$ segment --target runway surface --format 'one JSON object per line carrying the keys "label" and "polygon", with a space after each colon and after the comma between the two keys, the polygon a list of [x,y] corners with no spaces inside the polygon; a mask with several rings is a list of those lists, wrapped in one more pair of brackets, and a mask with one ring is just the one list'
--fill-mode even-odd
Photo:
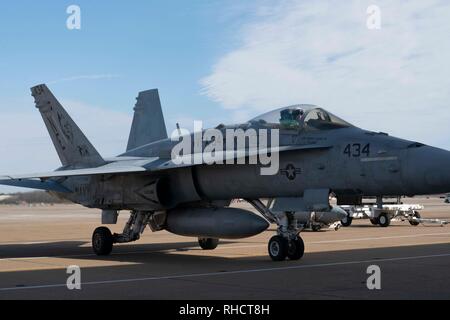
{"label": "runway surface", "polygon": [[[99,210],[90,210],[75,205],[39,207],[11,206],[0,206],[0,299],[271,299],[450,299],[450,226],[424,226],[412,227],[406,222],[395,222],[388,228],[373,227],[368,220],[356,221],[353,226],[336,231],[302,232],[306,247],[305,257],[301,261],[273,263],[267,255],[267,242],[274,233],[274,227],[258,236],[238,241],[222,241],[220,247],[213,251],[203,251],[198,247],[196,239],[179,237],[165,232],[153,233],[148,229],[139,242],[115,246],[112,256],[99,258],[93,254],[90,245],[91,232],[100,224]],[[421,198],[407,200],[413,203],[423,203],[426,207],[421,216],[428,218],[442,218],[450,220],[450,205],[444,204],[442,199],[430,199]],[[81,268],[82,290],[67,290],[67,266],[75,265]],[[378,265],[381,269],[381,290],[368,290],[366,283],[368,276],[367,267],[371,265]],[[118,225],[112,227],[112,231],[119,232],[128,217],[124,212]]]}

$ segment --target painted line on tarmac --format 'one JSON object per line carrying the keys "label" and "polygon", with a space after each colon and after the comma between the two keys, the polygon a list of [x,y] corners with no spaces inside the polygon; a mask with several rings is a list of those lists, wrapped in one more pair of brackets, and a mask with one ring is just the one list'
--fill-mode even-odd
{"label": "painted line on tarmac", "polygon": [[414,238],[422,237],[435,236],[450,236],[450,233],[429,233],[427,234],[403,235],[404,236],[395,236],[373,237],[360,238],[350,239],[346,239],[328,240],[312,242],[309,242],[309,244],[320,244],[337,243],[344,242],[365,241],[380,240],[393,239]]}
{"label": "painted line on tarmac", "polygon": [[[416,256],[392,258],[376,259],[353,261],[338,262],[306,265],[299,265],[287,267],[270,268],[241,270],[220,272],[189,274],[162,276],[137,278],[97,281],[85,282],[80,285],[85,286],[102,285],[128,283],[143,282],[163,280],[170,280],[194,278],[233,275],[281,271],[298,270],[305,269],[320,268],[364,264],[405,261],[450,257],[450,253],[445,254]],[[56,288],[64,288],[68,286],[65,284],[51,284],[47,285],[42,285],[19,287],[0,288],[0,292],[41,289]]]}

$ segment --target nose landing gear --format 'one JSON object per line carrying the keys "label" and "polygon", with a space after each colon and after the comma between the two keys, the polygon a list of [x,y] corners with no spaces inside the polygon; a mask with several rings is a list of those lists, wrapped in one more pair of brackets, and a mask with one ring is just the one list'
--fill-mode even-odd
{"label": "nose landing gear", "polygon": [[273,261],[283,261],[287,258],[294,261],[299,260],[303,257],[305,249],[304,241],[300,236],[300,232],[301,228],[298,228],[296,218],[295,220],[293,214],[289,213],[284,213],[285,216],[280,219],[278,219],[279,227],[277,232],[278,234],[270,239],[268,246],[269,255]]}
{"label": "nose landing gear", "polygon": [[273,261],[283,261],[287,258],[290,260],[299,260],[303,257],[305,248],[302,238],[298,236],[297,239],[289,240],[279,235],[276,235],[270,239],[268,246],[268,251],[270,256]]}
{"label": "nose landing gear", "polygon": [[269,255],[273,261],[283,261],[287,259],[292,260],[300,260],[304,255],[305,247],[304,242],[300,235],[300,233],[305,226],[298,223],[293,212],[282,212],[275,214],[268,208],[269,206],[264,205],[260,200],[246,199],[255,209],[257,209],[269,222],[278,224],[277,234],[271,238],[268,244],[268,251]]}

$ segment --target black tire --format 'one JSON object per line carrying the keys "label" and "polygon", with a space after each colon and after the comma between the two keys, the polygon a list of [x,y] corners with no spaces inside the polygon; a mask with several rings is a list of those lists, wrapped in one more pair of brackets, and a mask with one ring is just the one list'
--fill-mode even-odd
{"label": "black tire", "polygon": [[381,214],[380,214],[378,218],[377,218],[379,226],[384,228],[389,226],[391,221],[387,214],[383,213]]}
{"label": "black tire", "polygon": [[374,219],[370,219],[370,221],[372,224],[373,225],[379,225],[379,220],[376,218],[372,218]]}
{"label": "black tire", "polygon": [[317,225],[312,225],[311,228],[313,232],[317,232],[321,230],[321,226]]}
{"label": "black tire", "polygon": [[341,220],[341,222],[342,226],[347,227],[348,227],[352,224],[353,218],[349,216],[347,216],[347,217]]}
{"label": "black tire", "polygon": [[92,238],[92,247],[95,253],[99,256],[105,256],[109,255],[112,251],[113,247],[113,237],[110,230],[108,228],[104,227],[98,227],[94,232]]}
{"label": "black tire", "polygon": [[300,237],[298,237],[298,238],[294,240],[289,242],[287,257],[291,260],[296,261],[294,260],[299,260],[303,257],[305,249],[304,240]]}
{"label": "black tire", "polygon": [[[418,226],[420,223],[419,221],[411,220],[409,221],[410,225],[414,226]],[[413,217],[417,218],[418,219],[422,218],[421,217],[420,213],[416,211],[414,211],[414,213]]]}
{"label": "black tire", "polygon": [[288,254],[288,249],[289,245],[287,240],[281,236],[275,236],[270,239],[268,246],[268,249],[269,255],[273,261],[284,261],[286,258]]}
{"label": "black tire", "polygon": [[212,250],[216,249],[219,243],[219,239],[209,238],[200,238],[199,237],[198,242],[200,246],[203,250]]}

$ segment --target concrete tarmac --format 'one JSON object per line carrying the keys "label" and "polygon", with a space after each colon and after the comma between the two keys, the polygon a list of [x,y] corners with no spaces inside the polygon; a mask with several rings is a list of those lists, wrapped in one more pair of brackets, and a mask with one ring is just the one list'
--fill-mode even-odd
{"label": "concrete tarmac", "polygon": [[[152,233],[149,229],[137,243],[115,246],[112,256],[98,257],[94,255],[90,246],[90,238],[93,231],[100,223],[99,210],[90,210],[74,205],[28,207],[24,206],[0,206],[0,299],[242,299],[450,299],[450,226],[421,225],[414,228],[406,222],[394,222],[387,228],[372,226],[368,220],[357,220],[352,226],[338,231],[302,232],[306,247],[305,257],[300,261],[272,262],[267,253],[267,242],[274,233],[274,227],[258,236],[238,241],[223,241],[215,251],[203,251],[198,247],[196,239],[180,237],[164,232]],[[407,202],[425,204],[422,217],[450,219],[450,205],[444,204],[442,199],[415,198]],[[81,267],[82,290],[68,290],[66,283],[68,277],[67,268],[72,265]],[[368,290],[366,282],[368,277],[367,268],[372,265],[381,267],[381,290]],[[119,233],[127,218],[125,212],[120,218],[119,224],[110,229]]]}

